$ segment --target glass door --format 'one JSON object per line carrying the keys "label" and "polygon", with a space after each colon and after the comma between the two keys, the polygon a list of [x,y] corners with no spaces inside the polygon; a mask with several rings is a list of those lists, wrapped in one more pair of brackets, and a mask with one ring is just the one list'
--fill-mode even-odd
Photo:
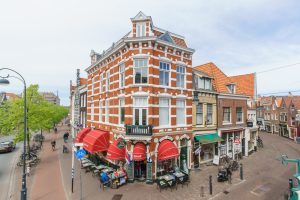
{"label": "glass door", "polygon": [[137,125],[147,125],[147,109],[145,108],[135,108],[134,111],[134,124]]}

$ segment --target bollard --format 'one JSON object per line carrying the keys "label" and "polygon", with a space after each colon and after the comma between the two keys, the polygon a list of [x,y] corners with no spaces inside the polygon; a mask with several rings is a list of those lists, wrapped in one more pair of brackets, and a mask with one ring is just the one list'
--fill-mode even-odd
{"label": "bollard", "polygon": [[243,164],[241,162],[240,167],[240,179],[243,180]]}
{"label": "bollard", "polygon": [[202,197],[204,197],[204,186],[201,186],[201,188],[200,192],[201,190],[200,195]]}
{"label": "bollard", "polygon": [[292,189],[293,187],[293,181],[290,177],[289,182],[289,189]]}
{"label": "bollard", "polygon": [[209,190],[211,196],[212,194],[212,176],[210,174],[209,179]]}

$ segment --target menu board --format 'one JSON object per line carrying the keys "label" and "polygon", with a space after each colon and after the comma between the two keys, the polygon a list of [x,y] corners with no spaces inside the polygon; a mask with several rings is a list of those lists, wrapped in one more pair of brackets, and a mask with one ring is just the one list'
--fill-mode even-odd
{"label": "menu board", "polygon": [[147,170],[146,179],[152,181],[152,162],[147,162]]}
{"label": "menu board", "polygon": [[127,175],[129,180],[133,180],[134,178],[134,176],[133,169],[134,171],[133,166],[133,162],[130,162],[129,166],[128,164]]}

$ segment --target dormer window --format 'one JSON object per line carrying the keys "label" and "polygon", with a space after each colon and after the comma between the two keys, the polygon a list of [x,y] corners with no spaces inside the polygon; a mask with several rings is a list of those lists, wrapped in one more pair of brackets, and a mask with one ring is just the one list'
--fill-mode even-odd
{"label": "dormer window", "polygon": [[198,89],[200,89],[211,90],[212,88],[211,79],[206,77],[199,77],[198,80]]}
{"label": "dormer window", "polygon": [[227,85],[227,87],[228,89],[231,94],[235,94],[236,91],[235,84],[231,84]]}
{"label": "dormer window", "polygon": [[137,23],[136,26],[136,36],[138,37],[142,37],[146,36],[146,24],[144,23]]}

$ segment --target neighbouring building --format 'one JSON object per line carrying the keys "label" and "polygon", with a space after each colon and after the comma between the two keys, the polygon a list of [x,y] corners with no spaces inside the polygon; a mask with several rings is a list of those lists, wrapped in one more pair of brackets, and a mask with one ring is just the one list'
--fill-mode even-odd
{"label": "neighbouring building", "polygon": [[248,142],[251,142],[251,137],[246,135],[247,124],[247,118],[248,110],[247,101],[254,97],[254,74],[249,74],[231,77],[225,74],[213,63],[206,63],[208,64],[201,65],[194,68],[196,70],[206,74],[212,78],[212,86],[217,93],[217,128],[218,136],[222,138],[218,143],[218,148],[215,148],[214,161],[221,157],[227,155],[232,158],[236,159],[240,155],[248,155]]}
{"label": "neighbouring building", "polygon": [[217,127],[217,93],[214,88],[212,82],[212,77],[196,69],[193,70],[193,118],[192,122],[193,128],[194,150],[194,168],[199,168],[201,164],[212,162],[215,155],[218,155],[218,143],[222,139],[218,136]]}
{"label": "neighbouring building", "polygon": [[263,107],[263,111],[264,121],[265,131],[271,133],[279,135],[279,115],[278,108],[280,107],[282,100],[282,98],[277,98],[273,96],[269,96],[271,97],[261,97],[260,100],[259,104]]}
{"label": "neighbouring building", "polygon": [[91,65],[85,70],[88,74],[87,99],[87,127],[94,129],[83,139],[84,147],[88,152],[115,163],[124,162],[127,152],[132,160],[127,170],[129,179],[150,179],[155,178],[171,168],[177,166],[186,171],[192,167],[192,142],[193,138],[192,125],[192,57],[194,50],[188,47],[184,37],[157,27],[153,23],[151,17],[139,12],[131,21],[130,31],[123,37],[102,53],[91,52]]}
{"label": "neighbouring building", "polygon": [[21,97],[13,93],[5,92],[1,92],[0,95],[0,103],[1,103],[8,100],[12,100],[18,98],[19,98]]}
{"label": "neighbouring building", "polygon": [[50,103],[58,105],[60,105],[60,99],[57,93],[57,95],[56,95],[52,92],[42,92],[40,93],[43,98]]}

